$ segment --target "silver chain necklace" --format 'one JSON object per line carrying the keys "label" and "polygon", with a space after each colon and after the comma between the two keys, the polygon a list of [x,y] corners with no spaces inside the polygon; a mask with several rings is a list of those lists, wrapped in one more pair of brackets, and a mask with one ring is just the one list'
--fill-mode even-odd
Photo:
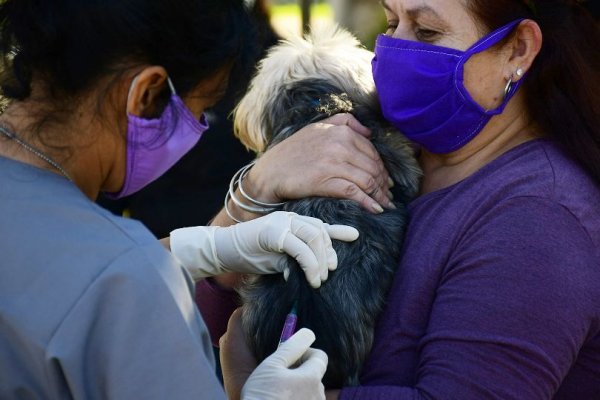
{"label": "silver chain necklace", "polygon": [[50,158],[50,157],[40,150],[27,143],[20,138],[13,132],[9,130],[4,126],[0,125],[0,131],[6,136],[17,143],[22,147],[28,151],[32,153],[52,166],[62,173],[69,181],[74,181],[65,170],[56,162]]}

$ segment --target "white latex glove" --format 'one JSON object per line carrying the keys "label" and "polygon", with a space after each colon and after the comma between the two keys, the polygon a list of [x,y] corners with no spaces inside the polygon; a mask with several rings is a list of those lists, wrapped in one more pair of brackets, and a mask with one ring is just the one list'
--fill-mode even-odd
{"label": "white latex glove", "polygon": [[328,361],[327,355],[323,351],[308,347],[315,341],[315,335],[311,330],[303,328],[286,341],[271,355],[260,364],[249,377],[241,392],[241,400],[311,400],[315,399],[324,400],[325,396],[324,386],[321,381],[325,373]]}
{"label": "white latex glove", "polygon": [[190,273],[195,280],[228,272],[234,272],[258,274],[283,273],[286,280],[290,270],[284,264],[286,253],[295,258],[304,271],[310,285],[316,288],[328,277],[328,271],[337,269],[337,256],[332,247],[331,240],[353,241],[357,239],[359,234],[355,228],[343,225],[329,225],[318,219],[299,215],[294,213],[278,211],[257,219],[227,227],[196,227],[177,229],[170,234],[170,246],[173,253]]}

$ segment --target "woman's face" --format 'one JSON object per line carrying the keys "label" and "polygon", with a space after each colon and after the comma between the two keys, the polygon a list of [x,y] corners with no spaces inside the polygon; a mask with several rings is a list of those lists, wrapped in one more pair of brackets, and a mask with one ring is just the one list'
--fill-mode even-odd
{"label": "woman's face", "polygon": [[[395,38],[420,42],[465,51],[487,33],[483,25],[478,22],[467,7],[467,0],[382,0],[388,25],[386,34]],[[497,107],[502,101],[506,80],[503,70],[507,57],[503,57],[502,52],[492,49],[473,55],[465,65],[465,86],[475,101],[485,108],[490,109]]]}

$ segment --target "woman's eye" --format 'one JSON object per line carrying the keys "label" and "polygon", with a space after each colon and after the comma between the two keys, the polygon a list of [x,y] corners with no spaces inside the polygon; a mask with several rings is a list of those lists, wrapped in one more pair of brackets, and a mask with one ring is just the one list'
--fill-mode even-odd
{"label": "woman's eye", "polygon": [[417,40],[426,42],[430,42],[435,40],[439,34],[439,32],[427,29],[417,28],[415,34]]}

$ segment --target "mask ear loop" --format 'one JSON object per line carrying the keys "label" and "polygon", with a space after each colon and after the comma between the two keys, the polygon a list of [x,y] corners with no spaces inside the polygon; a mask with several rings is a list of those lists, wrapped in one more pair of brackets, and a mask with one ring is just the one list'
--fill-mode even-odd
{"label": "mask ear loop", "polygon": [[[130,86],[128,94],[127,100],[128,104],[134,87],[139,77],[139,75],[137,75],[132,81],[131,85]],[[172,94],[177,95],[176,91],[172,82],[169,76],[167,76],[167,82],[172,93]]]}
{"label": "mask ear loop", "polygon": [[173,95],[177,95],[177,93],[171,80],[170,77],[167,76],[167,82],[171,91]]}
{"label": "mask ear loop", "polygon": [[[128,92],[127,100],[127,104],[129,104],[129,103],[133,89],[139,77],[139,75],[133,79]],[[126,110],[126,115],[128,114]]]}

